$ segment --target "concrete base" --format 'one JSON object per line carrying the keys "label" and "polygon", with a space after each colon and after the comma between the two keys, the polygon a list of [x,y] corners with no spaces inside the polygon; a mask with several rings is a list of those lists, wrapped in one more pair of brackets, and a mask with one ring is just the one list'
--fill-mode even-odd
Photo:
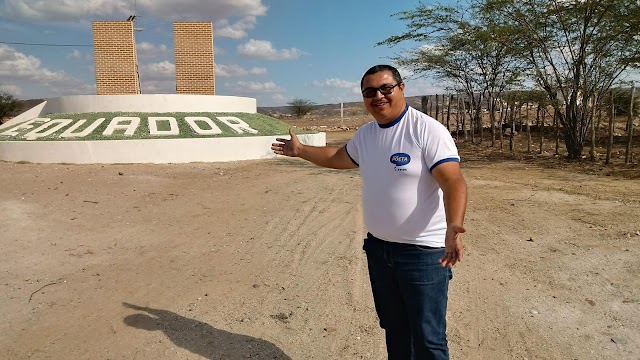
{"label": "concrete base", "polygon": [[[210,138],[157,139],[133,140],[67,141],[0,141],[0,160],[11,161],[24,161],[36,163],[176,163],[199,162],[218,162],[257,159],[275,157],[270,148],[277,137],[288,138],[288,134],[276,136],[257,136]],[[54,113],[127,112],[169,113],[180,112],[224,112],[257,113],[256,100],[251,98],[224,96],[168,94],[164,95],[99,95],[69,96],[50,99],[42,103],[2,125],[0,129],[11,127],[32,119]],[[326,146],[326,133],[299,135],[300,141],[305,144],[317,146]]]}
{"label": "concrete base", "polygon": [[[124,140],[102,141],[15,141],[0,142],[0,160],[19,162],[24,161],[38,163],[69,163],[76,164],[99,163],[177,163],[200,162],[221,162],[268,158],[277,157],[270,149],[271,145],[277,137],[288,138],[288,135],[276,136],[230,137],[223,138],[177,139]],[[308,145],[321,146],[326,145],[326,134],[322,133],[298,135],[301,142]]]}

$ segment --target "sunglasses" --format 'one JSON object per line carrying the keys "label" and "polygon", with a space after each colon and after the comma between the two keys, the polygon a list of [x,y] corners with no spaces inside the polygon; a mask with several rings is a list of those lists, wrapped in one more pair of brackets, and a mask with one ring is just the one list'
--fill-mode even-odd
{"label": "sunglasses", "polygon": [[399,86],[401,83],[394,84],[396,85],[385,84],[380,87],[377,88],[369,87],[362,90],[362,94],[364,98],[371,98],[375,97],[378,91],[383,95],[388,95],[392,93],[393,93],[395,87]]}

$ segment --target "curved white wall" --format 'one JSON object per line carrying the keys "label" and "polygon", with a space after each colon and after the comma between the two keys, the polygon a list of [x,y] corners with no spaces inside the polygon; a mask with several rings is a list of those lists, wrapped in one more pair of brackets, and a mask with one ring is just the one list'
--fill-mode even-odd
{"label": "curved white wall", "polygon": [[128,111],[133,112],[153,112],[157,113],[168,112],[232,112],[257,113],[256,99],[252,98],[229,96],[176,94],[139,94],[137,95],[89,95],[67,96],[49,99],[42,110],[43,113],[61,113],[110,112]]}
{"label": "curved white wall", "polygon": [[[257,159],[275,157],[270,147],[277,137],[288,137],[288,135],[263,136],[190,139],[113,140],[93,141],[10,141],[0,142],[0,160],[9,161],[24,161],[36,163],[72,163],[76,164],[97,163],[177,163],[200,162],[219,162]],[[308,145],[319,146],[326,146],[326,133],[297,135],[301,142]]]}

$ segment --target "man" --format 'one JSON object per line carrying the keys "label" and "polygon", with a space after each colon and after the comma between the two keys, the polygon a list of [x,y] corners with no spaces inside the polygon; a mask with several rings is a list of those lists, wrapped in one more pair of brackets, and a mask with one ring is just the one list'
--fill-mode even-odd
{"label": "man", "polygon": [[388,359],[449,359],[446,335],[446,313],[448,284],[452,276],[451,267],[464,258],[461,234],[466,231],[463,224],[467,198],[466,185],[460,169],[457,149],[448,130],[434,119],[408,106],[404,97],[405,86],[397,69],[388,65],[377,65],[367,71],[360,82],[365,106],[375,120],[362,126],[344,147],[317,147],[301,145],[292,130],[290,140],[278,138],[271,148],[276,154],[302,158],[324,167],[339,169],[359,168],[362,179],[362,201],[365,226],[369,232],[363,246],[367,256],[374,301],[381,327],[385,330]]}

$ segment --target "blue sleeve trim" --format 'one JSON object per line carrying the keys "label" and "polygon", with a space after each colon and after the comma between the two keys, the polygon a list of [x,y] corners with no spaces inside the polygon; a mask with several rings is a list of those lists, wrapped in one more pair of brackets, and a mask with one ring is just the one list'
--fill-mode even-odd
{"label": "blue sleeve trim", "polygon": [[359,167],[359,164],[353,159],[349,153],[346,144],[345,146],[345,150],[347,154],[350,159],[355,165]]}
{"label": "blue sleeve trim", "polygon": [[436,166],[437,168],[437,166],[447,162],[460,162],[460,159],[456,158],[446,158],[437,162],[432,166],[431,166],[429,170],[431,173]]}

